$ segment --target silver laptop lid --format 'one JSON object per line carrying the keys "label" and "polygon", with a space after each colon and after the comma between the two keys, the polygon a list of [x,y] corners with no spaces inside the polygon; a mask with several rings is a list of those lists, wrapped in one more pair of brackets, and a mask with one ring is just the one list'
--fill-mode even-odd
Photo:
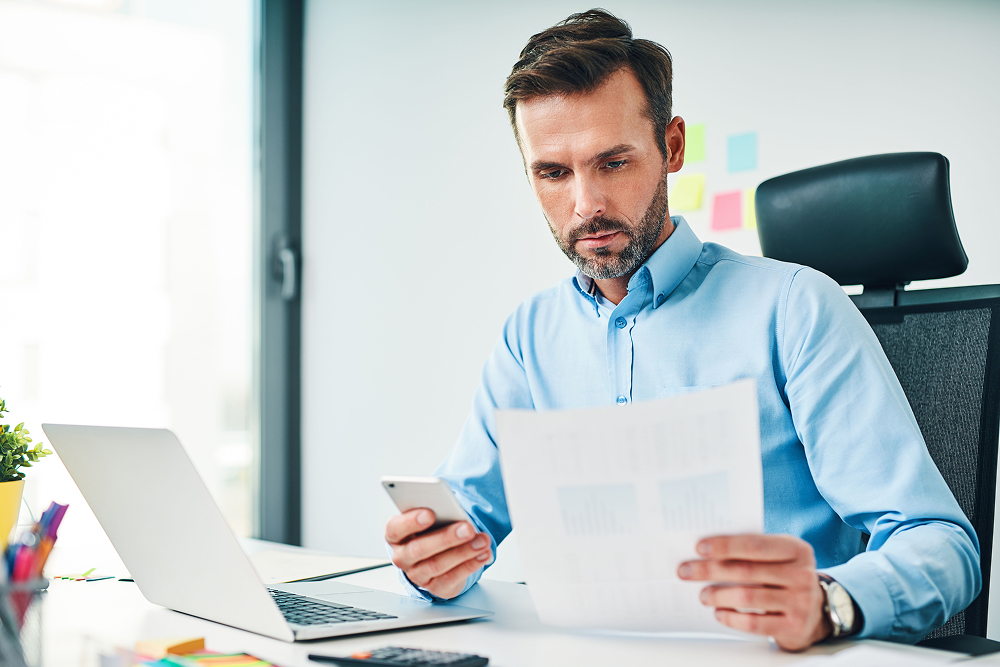
{"label": "silver laptop lid", "polygon": [[252,566],[176,436],[168,430],[43,424],[42,428],[118,552],[147,601],[196,616],[287,641],[293,641],[293,633]]}

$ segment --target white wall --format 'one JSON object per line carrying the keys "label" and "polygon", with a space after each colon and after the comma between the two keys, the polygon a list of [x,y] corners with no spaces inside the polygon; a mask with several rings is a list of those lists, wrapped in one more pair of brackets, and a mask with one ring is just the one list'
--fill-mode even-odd
{"label": "white wall", "polygon": [[[450,448],[464,420],[481,367],[508,313],[523,299],[573,271],[552,240],[530,193],[501,102],[503,82],[528,36],[587,6],[558,0],[547,2],[348,2],[312,0],[307,9],[304,205],[304,328],[303,355],[304,539],[308,546],[346,553],[380,554],[383,524],[393,508],[376,482],[382,473],[429,474]],[[1000,114],[1000,2],[643,2],[607,1],[607,8],[630,22],[637,36],[663,42],[675,59],[675,113],[707,125],[707,161],[690,167],[707,174],[708,193],[751,186],[784,172],[846,158],[892,151],[933,150],[951,158],[954,209],[970,260],[967,274],[938,284],[1000,283],[1000,226],[995,224],[1000,134],[993,127]],[[725,136],[751,130],[759,135],[759,168],[736,175],[725,172]],[[709,233],[707,207],[686,215],[703,240],[715,240],[745,252],[759,252],[754,231]]]}

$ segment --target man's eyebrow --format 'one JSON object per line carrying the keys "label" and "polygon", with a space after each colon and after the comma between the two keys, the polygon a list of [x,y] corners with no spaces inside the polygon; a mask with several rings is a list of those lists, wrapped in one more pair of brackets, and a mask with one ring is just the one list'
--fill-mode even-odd
{"label": "man's eyebrow", "polygon": [[626,144],[620,144],[598,154],[594,159],[595,163],[614,156],[630,152],[635,150],[634,146]]}
{"label": "man's eyebrow", "polygon": [[[634,151],[635,147],[628,144],[619,144],[598,154],[593,158],[592,162],[599,162],[611,157]],[[563,164],[547,161],[534,161],[530,166],[531,171],[541,171],[551,169],[566,168]]]}
{"label": "man's eyebrow", "polygon": [[534,171],[538,171],[550,169],[562,168],[565,166],[556,162],[542,161],[535,161],[530,165],[530,169]]}

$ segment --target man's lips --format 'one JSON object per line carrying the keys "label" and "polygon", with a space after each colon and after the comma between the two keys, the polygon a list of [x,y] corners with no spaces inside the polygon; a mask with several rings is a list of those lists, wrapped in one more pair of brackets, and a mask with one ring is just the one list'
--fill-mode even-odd
{"label": "man's lips", "polygon": [[595,249],[607,246],[616,239],[621,232],[617,231],[605,232],[580,238],[576,242],[588,249]]}

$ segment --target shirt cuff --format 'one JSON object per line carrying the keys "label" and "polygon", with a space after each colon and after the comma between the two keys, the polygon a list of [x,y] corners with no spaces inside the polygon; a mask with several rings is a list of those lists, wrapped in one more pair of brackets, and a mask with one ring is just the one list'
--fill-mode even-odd
{"label": "shirt cuff", "polygon": [[818,571],[837,581],[850,594],[863,616],[863,624],[858,633],[854,636],[858,638],[888,638],[894,635],[893,626],[896,616],[893,599],[889,588],[879,574],[880,558],[871,558],[875,553],[861,553],[846,563]]}

